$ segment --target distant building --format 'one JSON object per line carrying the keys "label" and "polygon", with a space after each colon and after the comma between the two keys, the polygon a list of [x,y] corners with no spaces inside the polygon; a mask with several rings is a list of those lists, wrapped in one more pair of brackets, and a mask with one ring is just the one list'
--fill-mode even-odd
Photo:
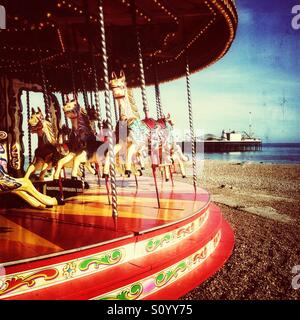
{"label": "distant building", "polygon": [[242,134],[240,133],[236,133],[235,131],[231,131],[227,132],[224,130],[222,130],[221,139],[223,141],[230,141],[235,142],[242,141]]}

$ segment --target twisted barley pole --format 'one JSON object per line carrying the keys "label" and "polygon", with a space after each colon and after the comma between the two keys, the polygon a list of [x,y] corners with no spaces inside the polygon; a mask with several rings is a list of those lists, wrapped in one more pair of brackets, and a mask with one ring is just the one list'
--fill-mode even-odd
{"label": "twisted barley pole", "polygon": [[105,107],[107,120],[108,130],[108,146],[109,144],[108,153],[110,165],[111,190],[112,200],[112,215],[115,219],[118,215],[117,200],[116,177],[115,166],[114,161],[113,138],[112,117],[111,113],[110,96],[109,80],[108,69],[108,59],[106,45],[106,40],[104,19],[103,4],[103,0],[99,0],[99,21],[100,25],[101,45],[102,52],[103,74],[104,78],[105,100]]}
{"label": "twisted barley pole", "polygon": [[[64,93],[61,93],[62,103],[64,107],[66,104],[65,97]],[[62,111],[64,115],[64,118],[67,129],[68,127],[69,129],[68,120],[65,113],[63,112],[65,111]]]}
{"label": "twisted barley pole", "polygon": [[[98,117],[98,127],[101,131],[103,126],[102,123],[102,119],[100,102],[99,91],[99,87],[97,75],[97,71],[96,64],[93,51],[92,49],[92,68],[94,80],[95,85],[94,98],[95,102],[95,106]],[[92,96],[91,95],[91,100],[92,100]],[[92,105],[92,101],[91,102]]]}
{"label": "twisted barley pole", "polygon": [[153,62],[154,73],[155,81],[155,89],[156,103],[157,119],[158,119],[162,118],[162,109],[161,96],[160,92],[159,81],[158,77],[157,68],[154,60]]}
{"label": "twisted barley pole", "polygon": [[145,114],[145,118],[149,118],[149,110],[146,92],[146,86],[143,61],[141,46],[140,35],[138,27],[136,27],[136,34],[137,42],[138,56],[139,66],[141,82],[141,88],[143,105],[143,109]]}
{"label": "twisted barley pole", "polygon": [[142,95],[143,108],[145,115],[145,119],[149,118],[149,108],[147,98],[146,89],[146,85],[144,68],[142,51],[141,44],[140,34],[139,29],[137,24],[136,9],[135,0],[131,0],[132,21],[135,28],[136,41],[138,57],[139,72],[140,78],[141,91]]}
{"label": "twisted barley pole", "polygon": [[77,99],[77,95],[76,82],[74,70],[74,64],[73,57],[71,51],[69,53],[69,65],[71,73],[72,87],[73,91],[73,95],[74,99],[78,100]]}
{"label": "twisted barley pole", "polygon": [[28,134],[28,150],[29,162],[31,165],[32,161],[32,144],[30,128],[29,122],[30,116],[30,93],[28,89],[26,92],[26,100],[27,112],[27,116]]}
{"label": "twisted barley pole", "polygon": [[44,103],[45,107],[45,111],[46,119],[49,120],[50,118],[50,101],[47,88],[47,83],[45,75],[43,63],[42,62],[40,58],[40,69],[41,73],[42,87]]}
{"label": "twisted barley pole", "polygon": [[87,93],[86,88],[86,83],[83,75],[81,74],[82,90],[83,97],[84,103],[86,109],[89,108],[89,102]]}
{"label": "twisted barley pole", "polygon": [[[148,119],[149,117],[149,110],[146,91],[146,87],[145,74],[143,60],[141,42],[139,28],[137,24],[136,7],[136,5],[135,0],[131,0],[130,4],[131,8],[131,12],[133,24],[135,28],[136,41],[138,57],[139,72],[142,97],[144,114],[145,114],[145,118]],[[160,208],[160,204],[159,193],[156,176],[156,173],[157,165],[153,163],[152,150],[152,133],[150,129],[150,134],[148,140],[148,142],[150,146],[151,160],[152,164],[152,172],[154,180],[156,194],[157,198],[158,208]]]}
{"label": "twisted barley pole", "polygon": [[192,157],[193,177],[193,182],[195,193],[197,189],[197,185],[196,156],[196,141],[195,137],[193,121],[192,102],[191,92],[190,79],[190,67],[189,63],[188,54],[186,56],[186,83],[187,91],[188,103],[189,121],[190,133],[192,145]]}

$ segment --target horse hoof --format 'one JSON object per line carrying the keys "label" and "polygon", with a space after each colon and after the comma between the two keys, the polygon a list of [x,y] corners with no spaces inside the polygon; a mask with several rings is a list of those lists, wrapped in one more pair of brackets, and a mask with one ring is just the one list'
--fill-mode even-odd
{"label": "horse hoof", "polygon": [[170,179],[166,179],[166,182],[170,181],[168,180]]}
{"label": "horse hoof", "polygon": [[184,176],[183,174],[182,178],[186,178],[185,174]]}
{"label": "horse hoof", "polygon": [[63,198],[59,197],[56,198],[57,200],[58,205],[65,205],[65,200]]}
{"label": "horse hoof", "polygon": [[139,176],[142,176],[143,175],[142,170],[137,170]]}
{"label": "horse hoof", "polygon": [[145,167],[141,167],[141,170],[145,170]]}
{"label": "horse hoof", "polygon": [[129,176],[128,177],[128,179],[131,175],[131,171],[129,170],[125,170],[125,175]]}

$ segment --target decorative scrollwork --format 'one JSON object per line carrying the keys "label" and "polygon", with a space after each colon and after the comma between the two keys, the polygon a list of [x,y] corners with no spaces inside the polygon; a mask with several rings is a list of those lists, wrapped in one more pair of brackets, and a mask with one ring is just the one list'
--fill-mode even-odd
{"label": "decorative scrollwork", "polygon": [[0,131],[0,140],[6,140],[8,136],[6,132],[4,131]]}
{"label": "decorative scrollwork", "polygon": [[152,239],[147,242],[146,249],[147,252],[152,252],[156,250],[159,246],[163,246],[166,243],[168,243],[173,240],[173,235],[171,233],[167,233],[169,234],[166,234],[162,237],[158,239]]}
{"label": "decorative scrollwork", "polygon": [[176,234],[177,238],[188,235],[194,232],[194,227],[195,229],[194,221],[193,223],[178,230]]}
{"label": "decorative scrollwork", "polygon": [[143,292],[143,285],[140,283],[136,283],[132,285],[131,286],[131,287],[127,289],[123,290],[119,293],[115,295],[107,296],[102,297],[101,300],[136,300],[140,297]]}
{"label": "decorative scrollwork", "polygon": [[98,257],[95,257],[89,258],[80,263],[79,268],[82,272],[88,270],[91,265],[94,264],[95,269],[97,269],[102,265],[112,265],[116,264],[121,261],[123,257],[123,253],[121,249],[118,249],[111,252],[107,253],[106,253]]}
{"label": "decorative scrollwork", "polygon": [[12,168],[16,170],[20,169],[20,154],[18,146],[15,143],[11,148],[10,152],[11,162],[10,160],[11,166]]}
{"label": "decorative scrollwork", "polygon": [[185,272],[188,267],[188,263],[187,265],[186,261],[182,261],[173,269],[172,269],[165,271],[160,272],[157,276],[155,280],[155,283],[157,287],[161,287],[165,285],[169,282],[174,278],[177,278],[179,272]]}
{"label": "decorative scrollwork", "polygon": [[56,269],[48,269],[46,270],[42,270],[25,277],[23,276],[14,276],[5,280],[0,291],[0,296],[10,293],[14,291],[23,286],[26,286],[30,288],[35,286],[36,284],[36,280],[41,278],[45,281],[50,281],[56,278],[59,274],[58,270]]}
{"label": "decorative scrollwork", "polygon": [[219,243],[219,242],[221,238],[221,232],[219,231],[216,235],[213,241],[214,248],[216,248]]}
{"label": "decorative scrollwork", "polygon": [[193,264],[197,263],[202,260],[206,259],[208,251],[207,248],[207,244],[201,251],[193,256],[192,261]]}
{"label": "decorative scrollwork", "polygon": [[4,169],[1,164],[0,167],[0,192],[6,192],[14,190],[19,188],[20,186],[21,188],[21,184],[14,179],[14,178],[9,176],[4,170]]}
{"label": "decorative scrollwork", "polygon": [[66,264],[63,268],[63,276],[67,279],[69,279],[73,277],[76,273],[76,271],[77,267],[75,262],[70,262]]}

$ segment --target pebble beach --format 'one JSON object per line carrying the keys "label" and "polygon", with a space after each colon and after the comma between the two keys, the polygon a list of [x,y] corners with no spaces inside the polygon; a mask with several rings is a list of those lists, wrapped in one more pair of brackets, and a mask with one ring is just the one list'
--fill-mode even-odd
{"label": "pebble beach", "polygon": [[[225,218],[233,228],[235,235],[235,247],[232,255],[225,266],[203,284],[186,295],[181,299],[188,300],[217,300],[221,299],[232,300],[260,299],[275,300],[300,299],[300,290],[293,289],[292,284],[293,275],[292,268],[296,265],[300,265],[300,165],[231,162],[216,160],[206,160],[198,163],[198,184],[209,191],[212,195],[212,199],[221,209]],[[191,173],[190,165],[187,169],[189,177]],[[186,178],[190,184],[193,183],[191,178]]]}

